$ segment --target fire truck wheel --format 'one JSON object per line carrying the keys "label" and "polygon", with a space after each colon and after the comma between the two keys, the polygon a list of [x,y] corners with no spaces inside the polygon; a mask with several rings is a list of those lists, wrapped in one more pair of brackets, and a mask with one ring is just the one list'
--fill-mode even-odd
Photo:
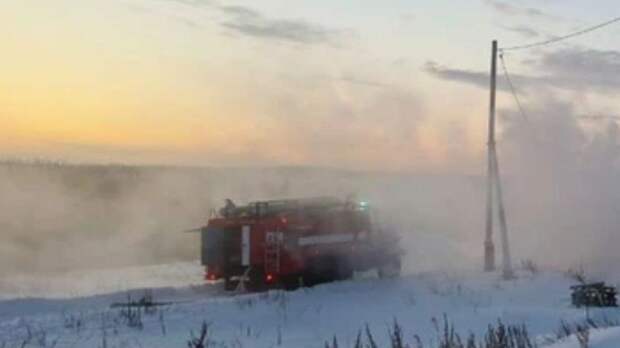
{"label": "fire truck wheel", "polygon": [[267,289],[267,285],[264,280],[265,276],[263,272],[257,271],[253,271],[249,273],[248,278],[249,278],[247,283],[246,284],[246,289],[253,292],[266,290]]}
{"label": "fire truck wheel", "polygon": [[224,287],[225,291],[233,291],[237,288],[238,284],[238,282],[237,281],[233,281],[230,277],[225,277],[224,280]]}
{"label": "fire truck wheel", "polygon": [[399,276],[401,271],[401,263],[399,258],[394,258],[379,266],[378,271],[379,278],[394,278]]}
{"label": "fire truck wheel", "polygon": [[312,287],[320,283],[320,280],[318,276],[314,273],[310,272],[305,272],[302,276],[303,285],[307,287]]}
{"label": "fire truck wheel", "polygon": [[282,277],[281,282],[283,288],[288,291],[295,290],[299,288],[302,284],[303,282],[300,278],[302,277],[298,275],[289,275],[291,276],[286,276]]}
{"label": "fire truck wheel", "polygon": [[354,272],[352,267],[349,261],[347,260],[340,260],[337,263],[335,279],[338,280],[344,280],[352,278]]}

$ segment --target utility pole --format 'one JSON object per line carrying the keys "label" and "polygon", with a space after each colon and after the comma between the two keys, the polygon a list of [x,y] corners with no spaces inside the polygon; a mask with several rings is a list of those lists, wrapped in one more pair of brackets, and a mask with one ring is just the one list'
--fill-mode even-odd
{"label": "utility pole", "polygon": [[495,110],[496,88],[496,81],[497,41],[493,40],[492,45],[491,67],[490,76],[490,97],[488,127],[488,141],[487,145],[488,149],[487,161],[486,210],[486,232],[484,244],[484,271],[489,272],[495,270],[495,249],[493,241],[493,200],[494,164],[493,166],[495,147]]}
{"label": "utility pole", "polygon": [[493,221],[494,203],[493,198],[497,198],[498,212],[498,216],[502,249],[502,275],[504,279],[510,279],[514,277],[512,268],[508,236],[506,217],[503,201],[499,166],[496,149],[495,134],[495,111],[496,85],[497,57],[498,51],[497,40],[492,41],[492,52],[490,82],[490,93],[488,137],[487,178],[486,226],[486,233],[484,245],[485,258],[484,261],[484,271],[495,271],[495,250],[493,240]]}
{"label": "utility pole", "polygon": [[500,228],[501,235],[500,235],[502,246],[502,277],[506,280],[514,278],[514,275],[512,267],[506,219],[502,196],[501,181],[501,176],[500,176],[498,160],[495,150],[494,149],[493,164],[495,177],[496,195],[498,203],[498,209]]}

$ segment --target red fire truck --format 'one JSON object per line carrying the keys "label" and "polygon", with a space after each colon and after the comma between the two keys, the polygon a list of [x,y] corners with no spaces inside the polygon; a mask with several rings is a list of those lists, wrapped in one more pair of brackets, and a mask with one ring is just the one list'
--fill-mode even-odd
{"label": "red fire truck", "polygon": [[398,245],[398,238],[377,226],[371,221],[371,210],[367,203],[326,197],[289,200],[277,200],[253,202],[243,206],[237,206],[229,199],[223,208],[209,220],[207,226],[201,228],[201,260],[206,269],[205,279],[212,281],[223,279],[227,291],[243,287],[253,291],[273,288],[295,288],[299,286],[311,286],[318,283],[351,278],[355,271],[378,270],[379,277],[394,277],[400,273],[402,252]]}

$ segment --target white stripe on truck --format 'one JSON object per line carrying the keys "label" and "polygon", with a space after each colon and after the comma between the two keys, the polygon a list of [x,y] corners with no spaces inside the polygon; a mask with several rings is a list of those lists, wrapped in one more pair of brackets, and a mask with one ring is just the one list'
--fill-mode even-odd
{"label": "white stripe on truck", "polygon": [[250,264],[250,249],[251,251],[250,242],[250,226],[248,225],[244,225],[243,227],[242,225],[241,246],[241,265],[244,266],[249,266]]}
{"label": "white stripe on truck", "polygon": [[355,236],[354,234],[327,234],[325,235],[317,235],[302,237],[298,238],[298,245],[301,246],[315,245],[326,244],[339,243],[350,242],[354,240]]}

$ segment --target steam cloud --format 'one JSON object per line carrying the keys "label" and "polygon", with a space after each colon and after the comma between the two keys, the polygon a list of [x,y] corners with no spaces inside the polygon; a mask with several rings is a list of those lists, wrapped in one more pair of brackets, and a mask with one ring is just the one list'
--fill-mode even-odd
{"label": "steam cloud", "polygon": [[[471,223],[479,213],[455,214],[451,209],[463,211],[453,197],[472,197],[474,178],[441,178],[418,176],[413,180],[407,175],[356,172],[314,168],[233,169],[136,167],[11,163],[0,164],[2,182],[0,203],[3,208],[0,216],[3,238],[0,255],[0,274],[33,273],[168,262],[176,260],[193,260],[198,258],[197,236],[180,232],[185,229],[204,225],[211,209],[217,209],[226,197],[241,202],[259,199],[313,196],[322,194],[343,197],[353,193],[360,199],[368,199],[382,211],[382,220],[402,232],[406,242],[413,240],[411,254],[416,255],[415,250],[428,250],[427,246],[414,237],[424,236],[423,231],[440,231],[434,238],[459,237],[460,217]],[[432,265],[431,260],[413,256],[417,267]],[[478,205],[469,204],[475,211]],[[442,192],[434,187],[445,187]]]}
{"label": "steam cloud", "polygon": [[[484,177],[452,174],[434,175],[397,174],[316,168],[205,168],[86,166],[6,162],[0,166],[0,221],[3,242],[0,246],[0,274],[40,272],[167,262],[175,260],[194,260],[198,256],[197,236],[180,232],[184,229],[205,224],[210,209],[217,209],[225,197],[245,203],[249,200],[324,195],[346,196],[350,194],[370,201],[381,213],[381,221],[400,231],[407,253],[406,266],[411,271],[445,268],[480,267],[484,216]],[[530,109],[530,123],[525,123],[511,111],[501,112],[501,121],[506,125],[499,146],[510,234],[515,261],[528,258],[544,265],[562,269],[583,265],[592,271],[610,275],[619,260],[615,248],[620,240],[617,230],[620,225],[620,189],[615,183],[618,177],[618,127],[613,121],[586,133],[575,110],[567,103],[555,101]]]}
{"label": "steam cloud", "polygon": [[586,269],[609,276],[618,276],[614,269],[619,260],[615,248],[620,240],[618,229],[620,225],[619,205],[620,201],[620,190],[615,183],[619,175],[618,126],[613,119],[604,120],[595,125],[591,131],[586,132],[583,122],[593,122],[589,120],[582,121],[571,104],[555,100],[531,108],[533,118],[530,125],[517,120],[516,116],[508,118],[510,124],[505,133],[503,165],[508,176],[506,181],[509,191],[507,199],[513,228],[512,237],[521,256],[535,258],[555,266],[576,267],[583,265]]}

